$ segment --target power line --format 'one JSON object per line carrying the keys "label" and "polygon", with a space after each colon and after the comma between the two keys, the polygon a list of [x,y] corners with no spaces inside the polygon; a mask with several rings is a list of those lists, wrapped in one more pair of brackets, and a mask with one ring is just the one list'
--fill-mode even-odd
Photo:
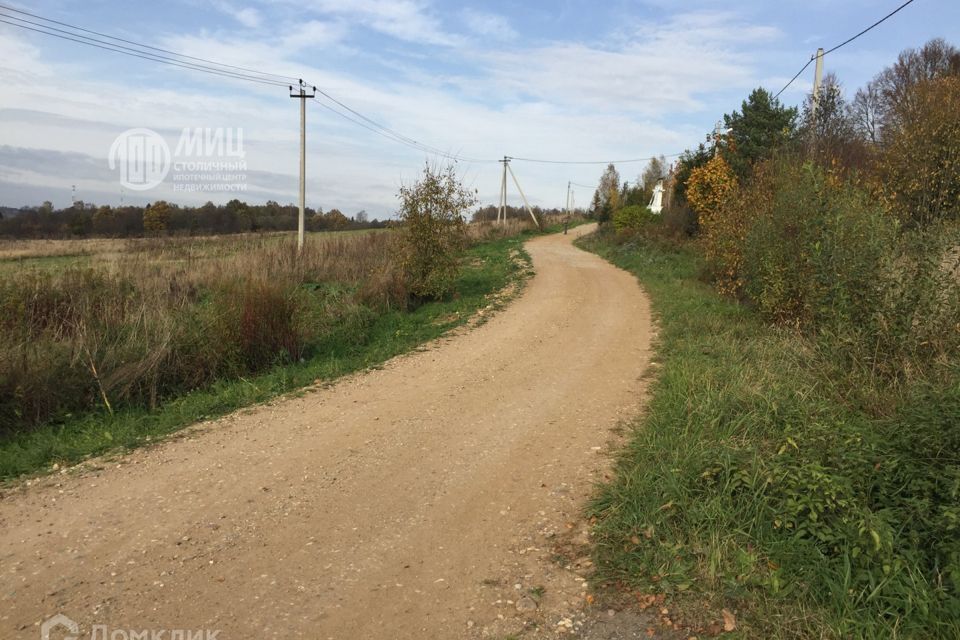
{"label": "power line", "polygon": [[[46,30],[55,28],[43,26],[41,29],[1,18],[10,18],[14,20],[24,20],[19,18],[0,13],[0,22],[23,29],[125,55],[155,62],[234,79],[275,86],[288,86],[288,83],[264,79],[233,72],[198,65],[144,52],[135,53],[133,49],[108,43],[77,34],[63,35]],[[67,32],[57,29],[57,31]]]}
{"label": "power line", "polygon": [[[397,141],[412,147],[449,158],[455,160],[476,163],[490,163],[497,162],[497,160],[471,158],[455,154],[451,154],[440,149],[413,139],[383,125],[338,100],[325,91],[319,89],[316,91],[329,100],[367,123],[371,126],[387,134]],[[352,123],[357,121],[351,119]],[[332,110],[336,113],[340,112]]]}
{"label": "power line", "polygon": [[[381,125],[373,126],[364,121],[375,122],[364,116],[354,117],[337,109],[315,98],[314,103],[323,108],[354,124],[383,137],[393,142],[401,144],[419,151],[433,154],[453,161],[472,163],[489,163],[498,162],[497,160],[479,159],[467,157],[443,151],[437,148],[422,144]],[[318,89],[316,93],[321,93],[329,98],[327,94]],[[352,114],[357,112],[344,105]],[[333,101],[341,105],[339,101]]]}
{"label": "power line", "polygon": [[[290,82],[268,79],[274,78],[292,81],[293,76],[285,76],[187,55],[121,38],[68,23],[48,18],[0,4],[0,9],[36,18],[39,22],[0,12],[0,22],[20,28],[113,52],[169,65],[231,78],[276,86],[290,86]],[[319,101],[317,103],[354,124],[381,135],[390,140],[423,151],[453,160],[478,163],[497,161],[472,158],[446,152],[438,148],[420,142],[385,126],[361,113],[319,88],[318,93],[356,117],[352,117]],[[84,35],[75,31],[92,34],[104,38],[133,45],[131,47]],[[70,31],[52,26],[43,22],[69,27]],[[160,55],[143,49],[161,52],[168,55]],[[178,58],[200,61],[195,63]],[[258,74],[253,76],[240,71]]]}
{"label": "power line", "polygon": [[524,158],[508,156],[510,160],[535,163],[571,165],[592,165],[615,164],[623,164],[639,162],[645,162],[662,157],[665,158],[679,157],[683,152],[671,154],[640,158],[626,159],[621,160],[589,161],[553,160],[542,159]]}
{"label": "power line", "polygon": [[908,0],[885,16],[876,22],[854,36],[826,51],[825,51],[824,55],[829,54],[852,42],[881,24],[915,1],[916,0]]}
{"label": "power line", "polygon": [[[250,72],[266,76],[270,76],[282,80],[286,83],[298,81],[298,78],[265,72],[249,68],[217,62],[209,59],[178,53],[170,50],[152,46],[121,38],[68,23],[48,18],[12,7],[0,3],[0,9],[32,17],[48,23],[64,26],[73,30],[91,34],[132,45],[143,49],[147,49],[164,53],[179,57],[206,63],[217,66],[242,71]],[[20,20],[21,18],[14,18]]]}
{"label": "power line", "polygon": [[[825,51],[821,57],[831,53],[845,46],[867,33],[893,16],[915,1],[916,0],[908,0],[879,20],[841,43]],[[774,99],[778,98],[810,65],[816,59],[816,55],[810,59],[780,91],[775,94]]]}
{"label": "power line", "polygon": [[793,82],[797,80],[802,73],[808,68],[815,58],[811,56],[811,58],[793,77],[784,87],[773,96],[774,99],[777,99]]}

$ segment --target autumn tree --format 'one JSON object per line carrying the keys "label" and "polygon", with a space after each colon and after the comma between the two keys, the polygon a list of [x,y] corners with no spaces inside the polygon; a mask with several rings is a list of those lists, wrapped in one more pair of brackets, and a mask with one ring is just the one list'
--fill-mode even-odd
{"label": "autumn tree", "polygon": [[171,207],[167,202],[160,200],[149,205],[144,209],[143,218],[143,226],[145,231],[153,233],[162,233],[166,231],[171,217]]}
{"label": "autumn tree", "polygon": [[824,77],[816,102],[811,92],[804,102],[800,128],[810,157],[825,167],[841,167],[845,169],[861,167],[865,164],[867,153],[862,140],[858,134],[854,115],[844,97],[842,88],[835,74],[829,73]]}
{"label": "autumn tree", "polygon": [[401,202],[399,216],[403,224],[399,237],[399,253],[408,288],[414,297],[421,300],[440,299],[452,293],[459,271],[461,250],[466,240],[465,229],[466,214],[477,202],[475,193],[463,186],[452,165],[439,170],[427,164],[419,181],[411,185],[401,187],[398,196]]}
{"label": "autumn tree", "polygon": [[738,207],[735,201],[738,188],[738,181],[735,173],[721,155],[717,155],[704,165],[691,170],[686,193],[689,205],[697,213],[701,232],[704,238],[705,257],[712,270],[719,289],[724,293],[737,294],[742,289],[743,241],[746,235],[746,224],[743,207]]}
{"label": "autumn tree", "polygon": [[678,205],[683,206],[687,205],[687,189],[690,176],[694,169],[706,165],[714,155],[701,143],[695,150],[687,150],[679,157],[673,178],[673,193],[675,201]]}
{"label": "autumn tree", "polygon": [[620,206],[621,200],[621,186],[620,175],[613,164],[609,164],[600,179],[599,184],[594,197],[594,214],[598,221],[602,223],[610,220],[614,211]]}
{"label": "autumn tree", "polygon": [[882,114],[882,107],[879,89],[876,83],[871,81],[864,87],[858,90],[849,108],[850,116],[855,130],[863,141],[874,144],[879,142]]}
{"label": "autumn tree", "polygon": [[877,75],[871,83],[878,97],[877,110],[882,127],[898,127],[907,123],[903,118],[910,113],[915,95],[913,89],[920,84],[948,76],[960,77],[960,51],[942,39],[938,38],[930,41],[919,49],[908,49],[900,53],[896,62]]}
{"label": "autumn tree", "polygon": [[905,100],[895,107],[889,116],[899,125],[884,132],[885,143],[879,163],[879,186],[887,206],[909,226],[922,226],[936,220],[949,219],[960,220],[960,77],[943,77],[921,83],[913,87]]}

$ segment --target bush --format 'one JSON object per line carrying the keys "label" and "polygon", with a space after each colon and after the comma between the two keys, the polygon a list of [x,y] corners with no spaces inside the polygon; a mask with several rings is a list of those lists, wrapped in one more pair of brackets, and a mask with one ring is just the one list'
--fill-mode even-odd
{"label": "bush", "polygon": [[687,199],[690,206],[698,215],[698,223],[704,242],[705,257],[713,278],[721,292],[738,295],[742,287],[743,239],[746,234],[747,205],[738,195],[738,180],[722,156],[717,155],[703,166],[692,170],[687,187]]}
{"label": "bush", "polygon": [[674,204],[663,211],[662,216],[664,229],[671,235],[679,237],[691,237],[697,235],[699,228],[697,216],[695,212],[687,206]]}
{"label": "bush", "polygon": [[400,188],[401,208],[399,214],[403,224],[398,244],[400,259],[410,293],[416,298],[422,300],[440,299],[451,293],[459,270],[459,255],[466,241],[465,216],[467,210],[476,204],[476,196],[461,184],[452,165],[438,171],[427,164],[419,182]]}
{"label": "bush", "polygon": [[613,222],[614,228],[618,231],[638,231],[655,219],[653,214],[647,207],[638,205],[631,205],[616,210],[613,216]]}
{"label": "bush", "polygon": [[878,379],[896,383],[908,377],[934,375],[960,346],[960,283],[949,267],[951,251],[960,240],[955,229],[945,225],[901,233],[896,220],[860,188],[798,158],[784,158],[759,167],[752,182],[744,191],[744,201],[754,206],[753,217],[742,245],[744,254],[742,274],[745,293],[765,319],[793,326],[815,336],[826,359],[836,363],[838,380],[850,380],[849,391],[870,390]]}
{"label": "bush", "polygon": [[867,195],[854,187],[831,179],[816,165],[789,158],[774,162],[761,169],[765,176],[756,180],[745,192],[746,199],[757,207],[744,242],[744,279],[748,296],[767,319],[806,328],[845,325],[863,326],[879,308],[882,289],[879,283],[888,270],[896,235],[896,225],[877,204],[871,204]]}
{"label": "bush", "polygon": [[960,77],[946,77],[922,83],[913,88],[910,99],[897,104],[894,108],[900,125],[885,133],[886,140],[881,152],[877,179],[884,200],[892,212],[897,215],[909,226],[922,226],[941,220],[960,220],[960,98]]}

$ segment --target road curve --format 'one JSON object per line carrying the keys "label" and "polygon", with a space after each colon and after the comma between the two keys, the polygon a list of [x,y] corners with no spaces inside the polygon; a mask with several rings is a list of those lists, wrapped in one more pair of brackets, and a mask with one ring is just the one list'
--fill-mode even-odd
{"label": "road curve", "polygon": [[184,436],[79,470],[8,488],[0,500],[0,638],[39,638],[41,622],[60,612],[78,623],[84,638],[99,624],[113,630],[168,630],[219,630],[218,640],[257,638],[456,638],[476,635],[503,616],[512,589],[537,579],[522,555],[575,519],[606,459],[600,454],[619,418],[636,414],[652,336],[648,302],[633,276],[570,244],[587,227],[570,232],[537,238],[527,244],[536,273],[520,296],[487,322],[332,385],[258,407],[189,430]]}

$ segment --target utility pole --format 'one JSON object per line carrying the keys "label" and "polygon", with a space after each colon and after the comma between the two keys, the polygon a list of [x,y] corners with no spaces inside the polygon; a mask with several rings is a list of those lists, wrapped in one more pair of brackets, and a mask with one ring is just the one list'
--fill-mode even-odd
{"label": "utility pole", "polygon": [[543,230],[540,222],[533,213],[518,181],[509,163],[510,158],[505,158],[505,167],[509,172],[520,194],[527,211],[539,229]]}
{"label": "utility pole", "polygon": [[815,75],[813,91],[813,113],[814,121],[816,121],[819,108],[819,96],[822,82],[824,49],[823,48],[819,48],[815,57]]}
{"label": "utility pole", "polygon": [[504,225],[506,217],[506,199],[507,177],[507,166],[509,159],[504,155],[504,159],[500,161],[503,165],[500,193],[500,205],[498,209],[498,213],[497,222]]}
{"label": "utility pole", "polygon": [[729,134],[733,129],[723,127],[723,122],[718,119],[713,133],[714,147],[714,157],[718,154],[720,142],[722,140],[722,136]]}
{"label": "utility pole", "polygon": [[290,97],[300,99],[300,173],[299,196],[298,237],[297,247],[298,251],[302,251],[305,237],[305,191],[306,169],[306,107],[305,109],[306,99],[315,97],[316,86],[312,87],[313,93],[307,93],[304,81],[300,78],[297,92],[294,92],[294,87],[290,86]]}
{"label": "utility pole", "polygon": [[572,182],[568,181],[566,201],[566,206],[567,216],[570,217],[571,215],[571,183]]}

